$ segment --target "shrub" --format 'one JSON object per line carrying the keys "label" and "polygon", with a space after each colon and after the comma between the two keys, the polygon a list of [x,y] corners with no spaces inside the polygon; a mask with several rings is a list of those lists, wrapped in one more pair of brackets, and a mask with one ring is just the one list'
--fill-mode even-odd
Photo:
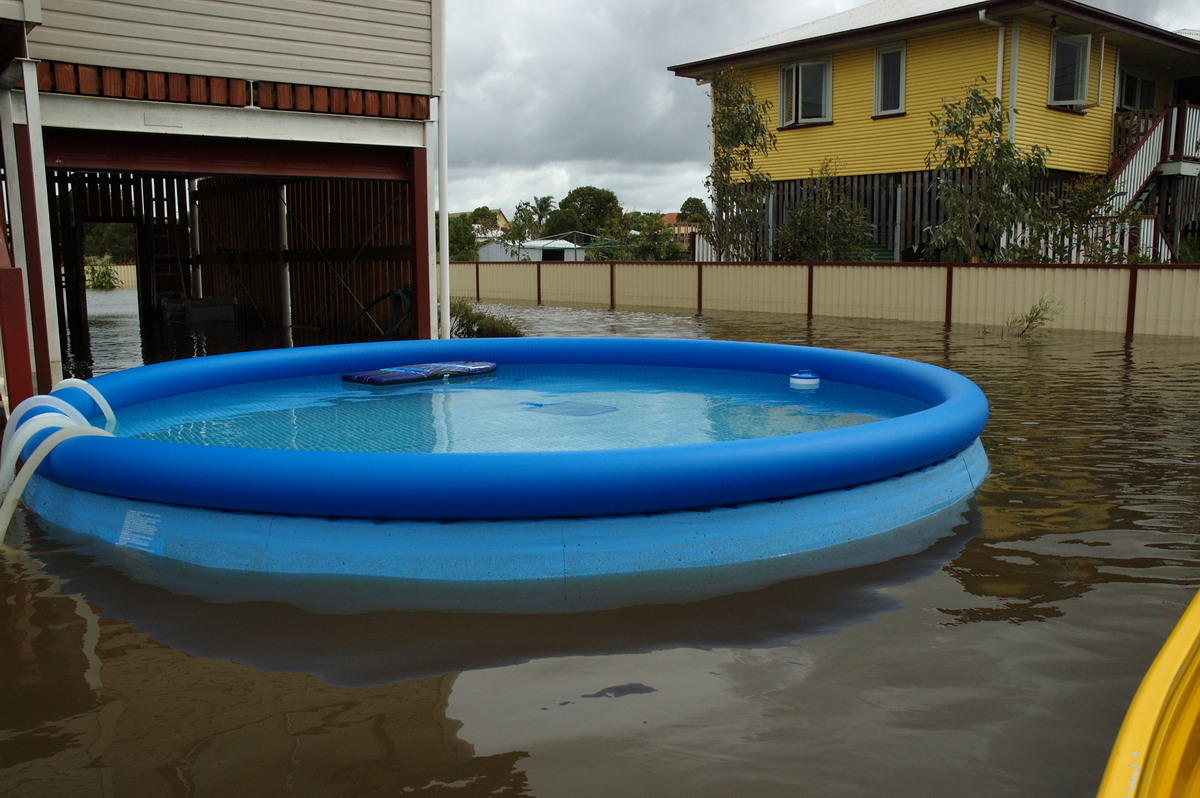
{"label": "shrub", "polygon": [[1024,338],[1044,327],[1061,313],[1064,307],[1064,301],[1042,296],[1025,314],[1017,314],[1010,318],[1006,324],[1007,328],[1020,338]]}
{"label": "shrub", "polygon": [[120,287],[120,279],[109,255],[101,256],[85,256],[85,268],[86,284],[88,288],[102,290],[111,290]]}
{"label": "shrub", "polygon": [[452,301],[450,306],[451,322],[451,336],[455,338],[480,338],[523,337],[524,333],[515,323],[508,319],[492,315],[478,309],[465,300],[457,299]]}

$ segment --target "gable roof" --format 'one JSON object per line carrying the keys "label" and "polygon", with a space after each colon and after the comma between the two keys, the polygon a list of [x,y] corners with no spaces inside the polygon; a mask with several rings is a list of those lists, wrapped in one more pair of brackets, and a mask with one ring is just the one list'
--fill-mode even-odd
{"label": "gable roof", "polygon": [[864,46],[915,32],[932,32],[977,23],[983,11],[991,19],[999,20],[1017,16],[1050,25],[1055,16],[1064,16],[1084,25],[1084,32],[1104,34],[1121,46],[1135,50],[1165,46],[1196,57],[1200,66],[1200,42],[1189,32],[1174,33],[1071,0],[994,0],[990,2],[975,0],[876,0],[870,3],[753,41],[697,61],[669,67],[678,76],[703,80],[722,68],[780,61],[799,53],[837,49],[851,45]]}

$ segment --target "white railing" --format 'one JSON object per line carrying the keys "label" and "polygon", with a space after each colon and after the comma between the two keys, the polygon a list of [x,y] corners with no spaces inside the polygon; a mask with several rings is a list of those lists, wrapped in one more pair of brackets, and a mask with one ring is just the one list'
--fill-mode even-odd
{"label": "white railing", "polygon": [[1200,106],[1192,105],[1183,105],[1184,114],[1182,121],[1183,128],[1182,143],[1182,152],[1173,153],[1174,157],[1181,158],[1200,158]]}
{"label": "white railing", "polygon": [[1175,161],[1200,158],[1200,106],[1183,104],[1167,107],[1134,148],[1132,152],[1113,177],[1114,185],[1117,190],[1111,204],[1113,210],[1118,211],[1128,207],[1139,195],[1157,169],[1167,160]]}
{"label": "white railing", "polygon": [[[1017,245],[1038,251],[1045,259],[1046,263],[1063,264],[1113,263],[1117,253],[1129,253],[1134,246],[1132,225],[1121,220],[1107,217],[1097,217],[1064,233],[1053,235],[1040,234],[1023,223],[1018,223],[1005,239],[1005,244]],[[1148,242],[1150,233],[1157,231],[1157,227],[1147,228],[1143,220],[1141,228],[1142,235],[1141,242]],[[1145,243],[1138,244],[1139,254],[1145,254]]]}
{"label": "white railing", "polygon": [[1130,156],[1113,177],[1113,181],[1116,191],[1110,205],[1114,212],[1118,212],[1126,208],[1136,199],[1159,165],[1162,159],[1164,135],[1175,126],[1167,121],[1174,120],[1176,109],[1172,107],[1165,110],[1156,122],[1141,140]]}
{"label": "white railing", "polygon": [[1173,261],[1175,256],[1173,249],[1168,239],[1163,235],[1161,220],[1156,216],[1148,215],[1142,217],[1139,226],[1138,251],[1140,255],[1153,262],[1168,263]]}

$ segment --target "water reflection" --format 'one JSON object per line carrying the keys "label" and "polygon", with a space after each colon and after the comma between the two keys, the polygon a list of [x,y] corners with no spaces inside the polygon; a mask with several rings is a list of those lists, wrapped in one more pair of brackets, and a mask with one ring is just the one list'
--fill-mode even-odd
{"label": "water reflection", "polygon": [[[637,335],[738,339],[839,347],[909,357],[953,368],[980,383],[993,407],[984,441],[993,469],[955,535],[914,557],[699,604],[552,618],[386,613],[339,619],[272,604],[208,604],[135,582],[39,539],[36,528],[17,519],[0,570],[0,791],[7,795],[174,794],[328,794],[725,795],[1057,796],[1094,793],[1114,734],[1139,679],[1199,582],[1200,367],[1195,340],[1056,331],[1031,342],[979,328],[763,314],[678,314],[506,306],[495,308],[536,334]],[[140,337],[126,329],[112,343],[91,342],[96,373],[144,359],[236,347],[239,338],[182,328]]]}
{"label": "water reflection", "polygon": [[418,677],[520,663],[534,658],[645,651],[666,647],[761,647],[862,622],[897,606],[881,590],[937,570],[978,533],[978,512],[972,505],[947,515],[948,535],[924,551],[883,564],[815,578],[794,580],[763,590],[683,605],[668,605],[566,615],[482,615],[427,612],[376,612],[349,616],[313,614],[289,604],[265,602],[211,603],[130,579],[120,571],[40,538],[34,519],[28,550],[40,573],[53,573],[62,591],[87,597],[92,612],[129,621],[161,643],[196,655],[234,660],[263,670],[310,674],[329,684],[351,686],[380,685]]}

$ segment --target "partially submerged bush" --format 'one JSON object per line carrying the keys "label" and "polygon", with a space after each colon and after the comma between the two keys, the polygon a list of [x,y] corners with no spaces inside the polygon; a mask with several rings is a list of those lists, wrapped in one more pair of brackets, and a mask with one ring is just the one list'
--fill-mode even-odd
{"label": "partially submerged bush", "polygon": [[109,255],[101,256],[85,256],[85,268],[86,284],[89,289],[110,290],[120,287],[120,279]]}
{"label": "partially submerged bush", "polygon": [[1043,296],[1024,314],[1016,314],[1006,322],[1007,329],[1020,338],[1024,338],[1044,327],[1061,313],[1065,303],[1061,300]]}
{"label": "partially submerged bush", "polygon": [[456,338],[480,338],[523,337],[524,333],[515,323],[508,319],[492,315],[480,310],[464,299],[451,300],[450,308],[451,320],[451,337]]}

